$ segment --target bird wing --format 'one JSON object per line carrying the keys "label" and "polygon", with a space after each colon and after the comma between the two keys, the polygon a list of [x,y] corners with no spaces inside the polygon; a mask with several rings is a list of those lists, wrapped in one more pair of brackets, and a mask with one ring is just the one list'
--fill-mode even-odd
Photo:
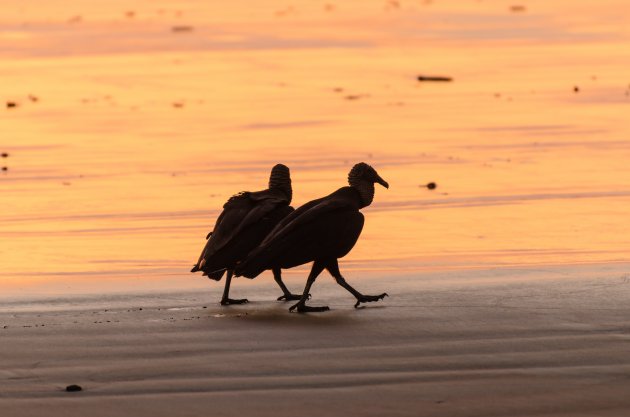
{"label": "bird wing", "polygon": [[262,242],[260,246],[264,246],[272,242],[277,239],[280,239],[297,228],[314,220],[327,213],[344,208],[351,208],[358,209],[356,202],[352,199],[347,198],[344,194],[339,192],[345,189],[341,189],[336,192],[326,197],[309,202],[297,209],[279,223]]}
{"label": "bird wing", "polygon": [[207,259],[226,245],[245,228],[253,224],[261,219],[280,204],[287,204],[287,200],[283,199],[272,193],[265,194],[265,191],[255,193],[247,192],[240,193],[232,197],[225,203],[223,211],[219,217],[212,232],[209,237],[196,265],[198,269],[202,269],[206,259]]}
{"label": "bird wing", "polygon": [[299,207],[292,212],[278,223],[261,243],[261,246],[267,243],[271,240],[281,231],[289,224],[296,220],[300,216],[313,207],[322,202],[326,198],[322,198],[315,200],[313,200]]}
{"label": "bird wing", "polygon": [[[261,244],[256,248],[237,266],[235,271],[237,275],[253,278],[266,269],[280,264],[295,266],[312,260],[312,255],[316,253],[321,242],[321,238],[337,231],[343,233],[345,225],[327,222],[328,218],[335,219],[344,213],[355,213],[363,218],[359,211],[359,199],[355,191],[341,189],[326,197],[312,201],[302,206],[289,215],[274,228]],[[351,242],[354,244],[356,238]],[[331,225],[334,230],[330,230]]]}
{"label": "bird wing", "polygon": [[254,203],[249,197],[249,192],[243,192],[232,197],[223,205],[224,209],[217,221],[213,230],[212,234],[208,240],[207,246],[213,249],[212,252],[218,250],[230,241],[236,230],[254,207]]}

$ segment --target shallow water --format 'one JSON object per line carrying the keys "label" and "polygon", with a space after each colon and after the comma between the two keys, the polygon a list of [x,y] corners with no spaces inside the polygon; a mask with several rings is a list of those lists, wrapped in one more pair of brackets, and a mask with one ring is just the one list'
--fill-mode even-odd
{"label": "shallow water", "polygon": [[[121,1],[42,2],[4,5],[0,19],[1,99],[18,107],[0,109],[0,152],[10,153],[0,163],[9,169],[0,173],[0,280],[5,294],[39,294],[125,291],[149,285],[207,288],[207,281],[188,273],[223,202],[237,191],[265,188],[270,167],[281,161],[292,168],[295,207],[345,185],[347,172],[354,162],[367,161],[392,185],[389,190],[378,188],[374,205],[364,210],[366,225],[359,243],[342,262],[342,270],[352,279],[439,269],[459,269],[623,262],[629,260],[630,152],[628,49],[630,38],[625,2],[525,1],[525,11],[514,12],[509,2],[487,1],[262,2],[246,3],[139,1],[132,7]],[[454,77],[451,83],[417,82],[419,74]],[[422,186],[432,180],[439,185],[434,191]]]}

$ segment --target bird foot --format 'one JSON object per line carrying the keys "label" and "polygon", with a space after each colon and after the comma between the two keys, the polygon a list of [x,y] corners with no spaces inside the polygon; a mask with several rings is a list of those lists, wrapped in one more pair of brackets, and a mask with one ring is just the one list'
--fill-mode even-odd
{"label": "bird foot", "polygon": [[296,308],[298,313],[315,312],[319,312],[328,311],[330,307],[326,306],[316,307],[306,306],[305,304],[301,303],[297,303],[289,308],[289,312],[293,312]]}
{"label": "bird foot", "polygon": [[[294,294],[288,293],[277,298],[278,301],[285,301],[300,300],[302,296]],[[307,299],[309,299],[312,297],[311,296],[309,293]]]}
{"label": "bird foot", "polygon": [[359,307],[361,303],[371,302],[375,302],[384,299],[384,298],[389,295],[386,293],[382,293],[384,294],[377,295],[371,296],[373,295],[362,295],[361,297],[357,298],[357,301],[354,307],[357,308]]}
{"label": "bird foot", "polygon": [[235,299],[225,298],[220,301],[220,304],[226,306],[224,305],[240,304],[244,304],[249,302],[248,299]]}

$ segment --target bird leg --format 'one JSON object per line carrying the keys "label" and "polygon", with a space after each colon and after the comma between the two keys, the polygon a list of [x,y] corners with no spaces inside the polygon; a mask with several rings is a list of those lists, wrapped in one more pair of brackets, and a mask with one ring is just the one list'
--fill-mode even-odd
{"label": "bird leg", "polygon": [[340,273],[337,260],[335,260],[329,263],[326,268],[329,272],[335,279],[337,283],[350,292],[358,300],[353,307],[358,308],[361,303],[372,302],[378,301],[389,295],[387,293],[383,293],[379,295],[364,295],[349,285]]}
{"label": "bird leg", "polygon": [[291,293],[283,282],[281,276],[281,268],[273,268],[272,271],[276,282],[280,287],[284,294],[276,299],[279,301],[283,300],[285,301],[296,300],[300,300],[301,296],[296,294]]}
{"label": "bird leg", "polygon": [[323,271],[324,267],[320,262],[316,261],[313,264],[311,271],[308,276],[304,291],[298,303],[290,307],[289,310],[291,312],[297,308],[297,311],[301,313],[308,312],[320,312],[329,310],[329,306],[314,307],[306,306],[305,303],[310,297],[310,289],[319,274]]}
{"label": "bird leg", "polygon": [[228,298],[231,281],[233,274],[233,269],[228,269],[227,272],[226,281],[222,298],[220,302],[221,305],[241,304],[249,302],[247,299],[232,299]]}

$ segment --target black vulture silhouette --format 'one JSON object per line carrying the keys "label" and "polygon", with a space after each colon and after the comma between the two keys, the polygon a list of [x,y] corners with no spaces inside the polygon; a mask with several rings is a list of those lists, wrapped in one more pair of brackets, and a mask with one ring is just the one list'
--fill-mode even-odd
{"label": "black vulture silhouette", "polygon": [[308,312],[327,311],[328,307],[311,307],[306,305],[310,289],[317,276],[326,268],[338,283],[357,298],[355,308],[361,303],[382,300],[387,293],[373,296],[361,294],[346,282],[339,270],[338,259],[346,255],[352,249],[359,237],[364,223],[364,215],[358,210],[371,204],[375,193],[374,184],[378,183],[389,189],[388,183],[380,177],[372,167],[365,163],[358,163],[351,170],[348,177],[350,186],[343,187],[325,197],[304,204],[281,221],[258,246],[241,262],[236,266],[235,273],[250,278],[254,278],[266,269],[290,268],[313,261],[312,267],[303,294],[298,303],[291,307],[289,311]]}
{"label": "black vulture silhouette", "polygon": [[[225,204],[212,232],[207,235],[207,242],[197,262],[190,272],[203,271],[208,278],[218,281],[227,273],[223,295],[221,301],[222,305],[247,303],[248,299],[229,299],[229,292],[235,266],[237,262],[245,258],[250,251],[259,245],[268,234],[281,220],[295,210],[289,205],[292,198],[292,188],[289,168],[281,164],[274,166],[271,172],[268,189],[256,192],[241,192],[231,197]],[[296,300],[300,297],[291,293],[282,281],[280,268],[271,268],[276,282],[284,293],[278,300]]]}

